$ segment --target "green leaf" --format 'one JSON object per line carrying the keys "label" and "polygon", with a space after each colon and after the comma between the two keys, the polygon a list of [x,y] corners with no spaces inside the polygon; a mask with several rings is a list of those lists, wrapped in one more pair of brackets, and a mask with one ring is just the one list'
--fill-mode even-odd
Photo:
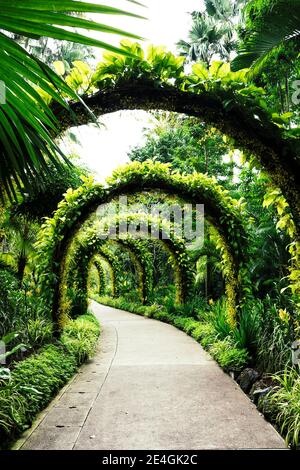
{"label": "green leaf", "polygon": [[63,76],[65,73],[65,66],[63,61],[55,61],[53,64],[54,67],[56,72],[59,76]]}
{"label": "green leaf", "polygon": [[192,70],[194,74],[198,77],[203,80],[208,80],[209,76],[209,72],[208,71],[204,64],[199,63],[192,65]]}

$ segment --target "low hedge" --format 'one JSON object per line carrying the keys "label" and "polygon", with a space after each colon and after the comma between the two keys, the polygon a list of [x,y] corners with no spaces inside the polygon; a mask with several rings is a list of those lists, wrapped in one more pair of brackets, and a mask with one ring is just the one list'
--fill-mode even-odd
{"label": "low hedge", "polygon": [[45,408],[46,406],[57,393],[72,377],[80,365],[94,353],[100,331],[99,324],[93,315],[87,314],[68,322],[60,338],[51,344],[45,346],[37,353],[20,362],[13,364],[10,381],[0,381],[0,449],[6,449],[10,442],[30,427],[38,412]]}
{"label": "low hedge", "polygon": [[96,295],[92,298],[102,304],[151,318],[168,323],[183,331],[194,338],[198,342],[202,345],[223,369],[227,372],[233,372],[237,374],[249,363],[250,357],[247,349],[243,348],[237,346],[232,336],[221,340],[218,333],[211,323],[194,319],[196,318],[173,315],[164,310],[160,305],[143,306],[133,303],[122,298],[112,298],[107,296],[101,297]]}

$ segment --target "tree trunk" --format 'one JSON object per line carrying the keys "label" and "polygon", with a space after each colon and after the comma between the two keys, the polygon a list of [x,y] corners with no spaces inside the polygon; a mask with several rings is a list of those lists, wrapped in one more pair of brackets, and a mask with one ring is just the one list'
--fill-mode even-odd
{"label": "tree trunk", "polygon": [[26,264],[27,261],[26,256],[22,255],[21,254],[18,260],[17,267],[17,277],[19,281],[19,282],[21,285],[23,281]]}

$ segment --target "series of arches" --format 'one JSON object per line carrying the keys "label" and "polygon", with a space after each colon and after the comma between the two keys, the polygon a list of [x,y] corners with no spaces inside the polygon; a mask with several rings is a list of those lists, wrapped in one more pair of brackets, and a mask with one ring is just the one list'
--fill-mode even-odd
{"label": "series of arches", "polygon": [[[124,194],[138,194],[143,191],[158,190],[172,195],[177,194],[182,199],[192,204],[204,203],[206,219],[215,227],[223,241],[224,245],[223,254],[229,267],[227,275],[227,290],[230,312],[233,322],[239,304],[242,300],[245,281],[245,274],[244,269],[247,262],[247,236],[241,208],[217,183],[214,179],[205,175],[197,174],[187,176],[172,172],[168,166],[155,162],[129,164],[116,172],[108,182],[107,188],[98,184],[94,184],[92,180],[86,180],[85,184],[76,191],[68,191],[64,200],[60,203],[56,214],[44,224],[37,243],[37,255],[40,291],[49,305],[51,305],[54,322],[59,322],[63,309],[67,264],[67,255],[73,239],[79,231],[81,226],[100,205],[109,203],[117,197]],[[185,280],[181,285],[187,285]],[[99,245],[103,246],[103,239]],[[90,262],[86,257],[85,262]]]}
{"label": "series of arches", "polygon": [[[222,248],[222,255],[226,268],[225,276],[230,318],[233,324],[239,306],[245,296],[251,289],[247,283],[247,271],[248,249],[246,225],[243,213],[237,202],[229,197],[213,178],[198,174],[187,176],[174,173],[166,166],[156,163],[147,162],[143,164],[133,163],[117,171],[106,186],[95,184],[89,178],[77,191],[68,191],[53,217],[44,224],[37,243],[37,256],[39,279],[39,286],[45,301],[50,307],[54,321],[58,323],[62,310],[64,286],[67,269],[67,258],[73,238],[77,236],[81,226],[97,208],[101,204],[106,204],[122,194],[138,194],[144,191],[160,190],[166,194],[177,195],[192,204],[202,203],[205,207],[206,220],[216,229]],[[227,81],[224,85],[219,79],[217,87],[208,79],[199,86],[186,86],[189,77],[181,78],[175,82],[156,80],[155,76],[137,78],[133,81],[120,80],[117,75],[110,80],[111,85],[91,95],[83,97],[93,115],[79,102],[70,103],[73,117],[62,107],[56,104],[53,110],[61,124],[61,131],[75,125],[89,124],[94,117],[122,110],[165,110],[199,118],[235,140],[236,145],[248,154],[254,155],[261,165],[268,173],[276,186],[280,188],[289,205],[299,238],[300,232],[300,189],[299,178],[300,162],[299,155],[300,143],[299,139],[289,138],[284,129],[272,122],[269,111],[260,106],[253,97],[239,94]],[[145,267],[139,266],[141,285],[144,274]],[[138,67],[138,60],[132,62],[132,67]],[[143,290],[142,298],[147,299],[147,292]],[[97,248],[105,249],[102,243]]]}
{"label": "series of arches", "polygon": [[[87,229],[82,230],[83,234],[79,233],[71,248],[65,274],[65,298],[68,293],[68,300],[64,299],[61,305],[67,305],[67,309],[61,306],[60,316],[64,316],[66,312],[75,315],[82,314],[87,310],[88,300],[87,296],[88,276],[91,263],[95,263],[95,256],[102,256],[111,266],[114,287],[122,272],[116,255],[111,251],[111,247],[115,245],[129,252],[137,273],[140,298],[141,303],[147,303],[151,297],[153,286],[153,261],[145,238],[148,234],[147,226],[149,225],[156,230],[167,232],[168,227],[163,221],[148,214],[127,214],[109,218],[95,223]],[[193,273],[192,264],[183,240],[177,237],[175,233],[169,233],[168,238],[155,240],[155,242],[161,244],[167,252],[171,259],[174,272],[176,291],[176,301],[179,305],[187,300],[192,285]],[[110,239],[107,232],[107,228],[118,231],[121,223],[138,223],[144,221],[144,225],[138,234],[142,239],[136,238],[128,233],[124,234],[115,234],[116,238]],[[116,296],[115,286],[111,295]],[[101,268],[97,263],[102,278]],[[119,285],[117,291],[121,291]]]}
{"label": "series of arches", "polygon": [[212,90],[202,88],[195,93],[191,90],[183,90],[179,87],[169,84],[159,87],[154,77],[146,81],[136,79],[134,83],[120,83],[105,90],[100,90],[94,94],[83,97],[93,115],[79,102],[71,102],[72,116],[63,108],[58,106],[53,110],[61,124],[61,132],[75,125],[79,126],[91,123],[94,118],[113,112],[125,110],[142,110],[146,111],[159,110],[179,113],[198,118],[202,121],[215,127],[223,133],[234,139],[236,146],[250,155],[254,155],[271,178],[275,186],[280,188],[290,207],[299,237],[300,233],[300,183],[299,179],[300,169],[300,139],[286,137],[284,129],[272,122],[269,113],[254,99],[244,99],[228,87],[228,83]]}

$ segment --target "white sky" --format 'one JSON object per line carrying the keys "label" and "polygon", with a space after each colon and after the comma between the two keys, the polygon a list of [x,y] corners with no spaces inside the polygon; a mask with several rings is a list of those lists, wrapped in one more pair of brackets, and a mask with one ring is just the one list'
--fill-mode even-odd
{"label": "white sky", "polygon": [[[101,118],[102,125],[100,129],[93,126],[82,126],[76,130],[76,136],[80,141],[80,145],[66,141],[63,146],[65,152],[78,154],[81,161],[94,171],[97,180],[102,181],[111,174],[114,168],[128,161],[127,152],[133,147],[143,142],[143,129],[151,126],[152,119],[146,112],[140,111],[136,112],[128,111],[114,113]],[[176,52],[176,43],[179,39],[186,38],[191,25],[190,12],[201,9],[203,0],[140,0],[147,8],[138,7],[125,0],[101,0],[100,4],[105,4],[137,13],[148,18],[148,20],[141,20],[125,17],[94,15],[96,20],[132,32],[145,38],[144,44],[165,45],[169,50]],[[98,34],[99,39],[119,46],[120,37],[108,34]],[[102,53],[99,49],[99,61]]]}

